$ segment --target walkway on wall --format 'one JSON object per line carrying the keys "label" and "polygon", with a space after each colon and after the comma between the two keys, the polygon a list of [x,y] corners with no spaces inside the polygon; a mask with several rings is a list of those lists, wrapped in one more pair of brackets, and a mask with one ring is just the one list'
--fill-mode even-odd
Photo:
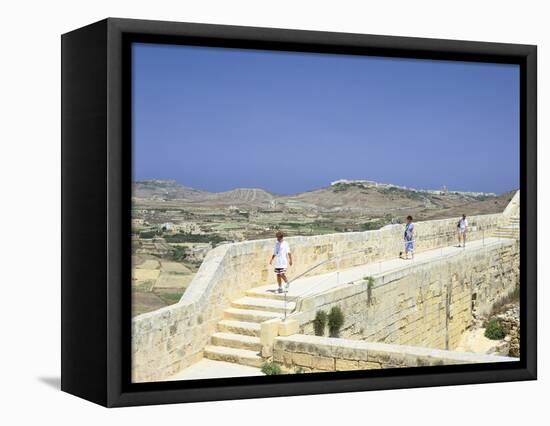
{"label": "walkway on wall", "polygon": [[[467,243],[465,248],[454,246],[445,247],[418,253],[413,260],[406,260],[398,258],[376,262],[337,271],[299,279],[291,284],[287,296],[287,300],[291,301],[301,297],[319,294],[338,286],[360,280],[368,276],[375,276],[407,268],[413,265],[423,264],[441,259],[459,255],[465,252],[474,251],[484,246],[488,247],[494,247],[507,242],[511,242],[509,238],[490,237],[483,240],[477,240]],[[275,293],[276,284],[253,288],[246,293],[248,297],[266,297],[284,300],[284,295]]]}

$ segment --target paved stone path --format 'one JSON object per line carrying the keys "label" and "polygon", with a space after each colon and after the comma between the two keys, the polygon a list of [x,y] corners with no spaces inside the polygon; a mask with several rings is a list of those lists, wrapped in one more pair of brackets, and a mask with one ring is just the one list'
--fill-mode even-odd
{"label": "paved stone path", "polygon": [[205,358],[167,379],[168,381],[181,380],[203,379],[212,378],[241,377],[250,376],[258,376],[263,374],[259,368],[229,362],[212,360]]}
{"label": "paved stone path", "polygon": [[[485,246],[489,247],[501,244],[511,244],[513,240],[506,238],[489,237],[484,240],[477,240],[467,243],[465,248],[454,246],[450,246],[427,251],[416,254],[414,260],[408,260],[396,258],[367,264],[342,270],[338,272],[331,272],[313,276],[301,278],[290,284],[290,288],[287,294],[288,300],[292,300],[298,297],[319,294],[336,287],[359,280],[367,276],[374,276],[383,274],[410,267],[411,265],[427,263],[445,257],[457,256],[466,252],[473,251]],[[271,294],[277,298],[283,298],[284,296],[275,293],[277,285],[273,284],[254,288],[248,291],[246,295],[259,297]]]}

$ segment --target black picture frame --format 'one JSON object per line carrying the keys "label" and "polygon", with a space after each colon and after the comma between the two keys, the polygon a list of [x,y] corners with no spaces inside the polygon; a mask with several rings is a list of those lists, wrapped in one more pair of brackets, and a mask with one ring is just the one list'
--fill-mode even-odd
{"label": "black picture frame", "polygon": [[[185,402],[265,397],[512,381],[536,379],[537,326],[536,315],[537,269],[537,46],[526,45],[337,33],[109,18],[63,35],[62,44],[62,390],[108,407]],[[130,383],[130,264],[131,120],[130,108],[131,62],[129,45],[137,41],[142,42],[314,52],[520,64],[520,116],[521,238],[521,354],[519,362],[423,367],[398,369],[168,382]]]}

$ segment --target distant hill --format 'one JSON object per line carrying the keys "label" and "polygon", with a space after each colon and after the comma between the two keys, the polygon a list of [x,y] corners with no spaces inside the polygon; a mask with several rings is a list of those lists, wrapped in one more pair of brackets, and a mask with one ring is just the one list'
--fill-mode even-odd
{"label": "distant hill", "polygon": [[176,199],[193,200],[202,199],[210,193],[203,191],[181,185],[174,180],[154,180],[147,180],[134,182],[133,187],[133,196],[137,198],[147,199],[172,200]]}
{"label": "distant hill", "polygon": [[255,204],[260,203],[260,204],[272,201],[275,197],[274,195],[262,189],[254,188],[238,188],[230,191],[218,193],[212,193],[207,196],[205,200],[206,201],[235,204]]}
{"label": "distant hill", "polygon": [[376,215],[391,213],[401,214],[407,211],[419,215],[419,219],[427,219],[431,217],[439,217],[443,213],[450,216],[465,213],[469,215],[491,213],[503,210],[513,195],[513,192],[498,195],[494,194],[469,192],[460,192],[441,190],[421,190],[367,181],[337,181],[326,187],[311,191],[289,196],[274,194],[259,188],[239,188],[224,192],[211,192],[199,190],[181,185],[173,180],[147,180],[134,183],[134,198],[149,200],[180,201],[207,206],[227,206],[232,205],[244,207],[273,208],[288,208],[310,210],[337,211],[359,211]]}
{"label": "distant hill", "polygon": [[274,199],[274,195],[262,189],[256,188],[239,188],[223,192],[212,192],[204,191],[181,185],[174,180],[144,180],[133,183],[133,196],[140,199],[173,200],[218,204],[234,204],[238,205],[245,204],[263,204]]}
{"label": "distant hill", "polygon": [[[327,209],[333,209],[360,210],[379,215],[396,211],[410,210],[416,212],[439,211],[453,209],[467,205],[476,207],[476,212],[483,213],[487,210],[492,212],[497,208],[504,207],[514,193],[499,196],[492,194],[426,190],[421,190],[365,181],[338,181],[330,186],[313,191],[295,195],[286,199],[297,204],[302,204]],[[470,212],[471,208],[468,214],[475,214]]]}

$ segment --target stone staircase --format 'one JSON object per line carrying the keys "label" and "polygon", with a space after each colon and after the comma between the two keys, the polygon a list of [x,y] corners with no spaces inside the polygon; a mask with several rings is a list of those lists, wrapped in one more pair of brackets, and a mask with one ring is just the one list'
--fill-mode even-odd
{"label": "stone staircase", "polygon": [[[237,363],[260,368],[264,361],[261,355],[260,331],[262,322],[284,316],[285,307],[284,294],[262,292],[252,289],[247,292],[245,296],[232,302],[230,307],[224,311],[224,319],[217,324],[217,332],[210,337],[210,344],[204,348],[204,357],[209,359]],[[286,305],[287,314],[295,308],[295,301],[288,301]]]}
{"label": "stone staircase", "polygon": [[519,239],[520,235],[520,218],[517,216],[513,216],[509,218],[509,219],[507,224],[498,227],[493,233],[493,237],[504,238]]}

